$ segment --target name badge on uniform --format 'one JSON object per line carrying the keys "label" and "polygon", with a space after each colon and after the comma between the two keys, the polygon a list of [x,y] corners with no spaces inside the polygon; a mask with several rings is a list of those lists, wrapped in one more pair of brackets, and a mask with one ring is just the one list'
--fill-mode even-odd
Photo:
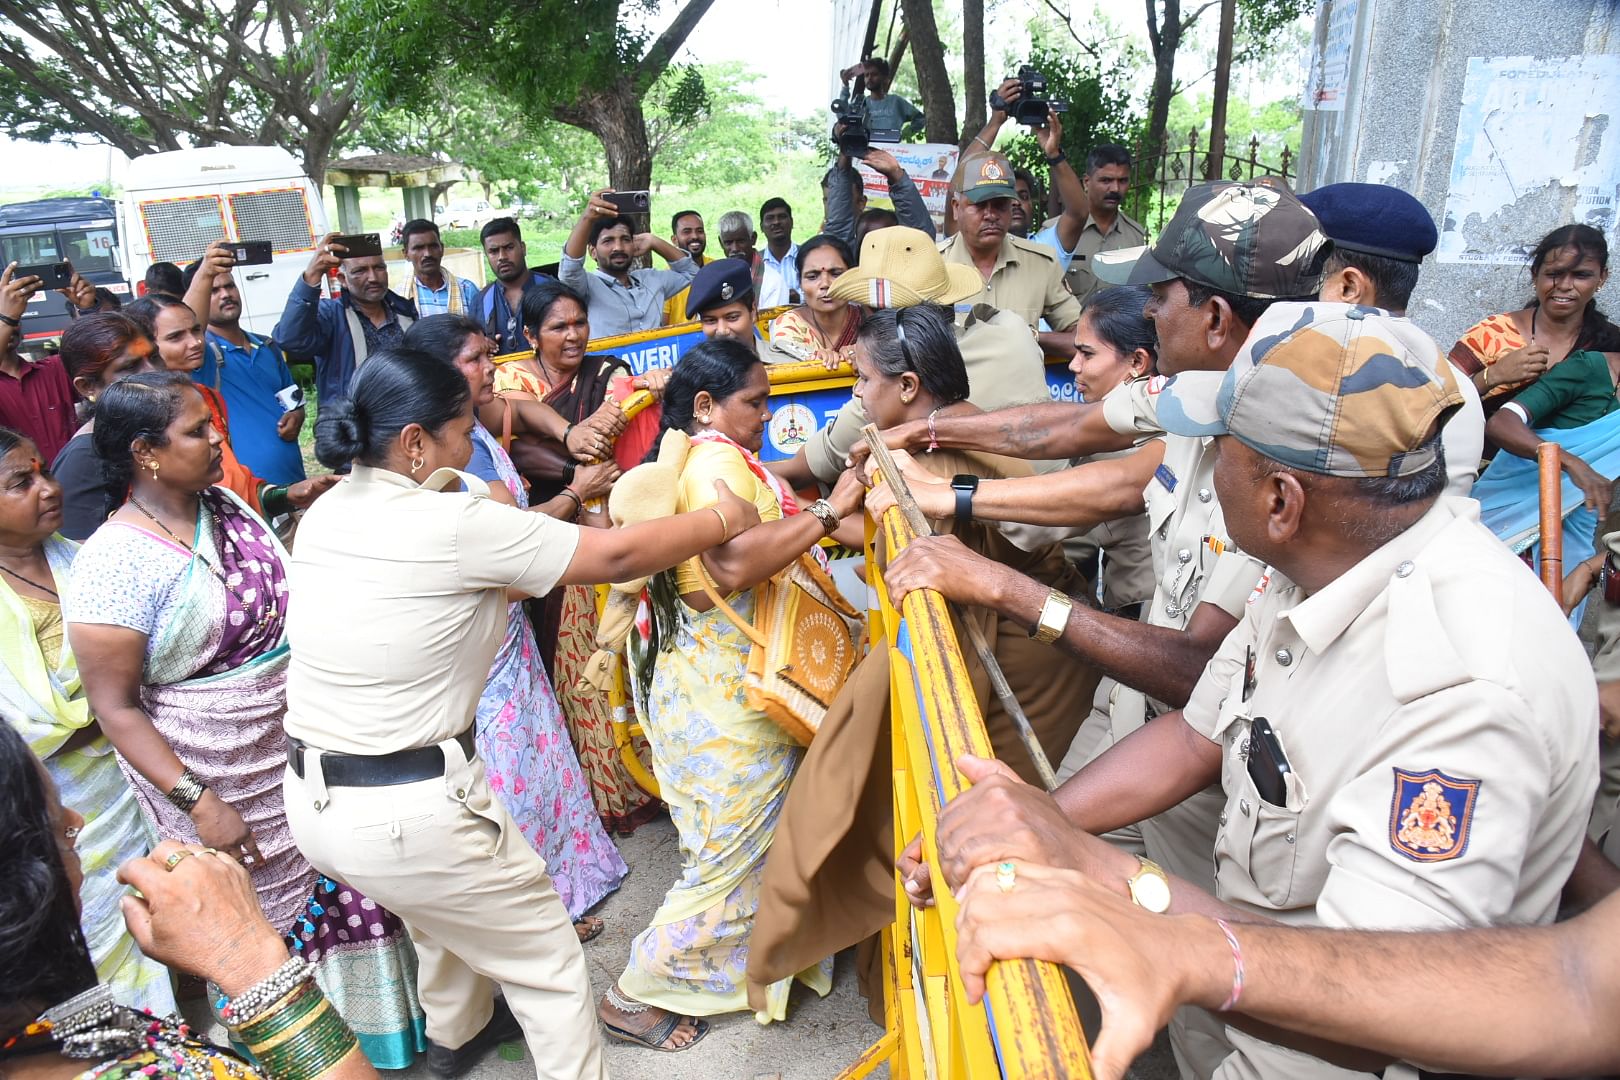
{"label": "name badge on uniform", "polygon": [[1178,480],[1174,472],[1166,465],[1162,464],[1155,469],[1154,478],[1160,484],[1169,492],[1173,494],[1176,488]]}
{"label": "name badge on uniform", "polygon": [[1462,856],[1467,849],[1472,816],[1482,781],[1452,777],[1438,770],[1415,772],[1395,768],[1390,828],[1390,842],[1395,851],[1414,861],[1423,862],[1447,861]]}

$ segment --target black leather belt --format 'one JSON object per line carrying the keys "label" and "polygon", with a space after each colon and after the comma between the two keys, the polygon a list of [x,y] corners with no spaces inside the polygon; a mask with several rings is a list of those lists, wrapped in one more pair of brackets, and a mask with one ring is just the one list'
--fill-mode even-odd
{"label": "black leather belt", "polygon": [[[352,755],[322,750],[321,767],[327,786],[370,787],[400,785],[443,776],[445,771],[444,755],[438,744],[382,755]],[[287,736],[287,754],[290,767],[301,780],[304,776],[304,758],[307,745],[301,741]],[[469,761],[475,756],[474,731],[470,728],[456,737]]]}

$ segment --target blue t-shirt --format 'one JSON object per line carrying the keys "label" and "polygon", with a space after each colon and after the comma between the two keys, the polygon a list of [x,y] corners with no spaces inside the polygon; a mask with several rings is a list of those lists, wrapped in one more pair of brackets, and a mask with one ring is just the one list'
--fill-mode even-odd
{"label": "blue t-shirt", "polygon": [[249,347],[245,350],[209,331],[203,364],[193,374],[194,382],[213,387],[223,396],[227,408],[231,442],[236,455],[257,477],[277,485],[290,484],[306,478],[299,443],[284,441],[276,431],[284,411],[275,394],[295,381],[280,351],[259,335],[248,334]]}

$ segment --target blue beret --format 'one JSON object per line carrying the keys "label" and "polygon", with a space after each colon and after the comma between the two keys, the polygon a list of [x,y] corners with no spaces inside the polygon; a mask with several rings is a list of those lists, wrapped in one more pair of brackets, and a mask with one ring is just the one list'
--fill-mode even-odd
{"label": "blue beret", "polygon": [[741,259],[727,258],[710,262],[701,268],[691,283],[686,306],[687,318],[694,318],[705,310],[738,301],[751,301],[753,292],[753,280],[750,266]]}
{"label": "blue beret", "polygon": [[1433,219],[1423,205],[1409,193],[1389,185],[1366,183],[1340,183],[1323,186],[1299,198],[1317,217],[1322,230],[1334,243],[1337,249],[1380,256],[1416,264],[1437,247],[1438,235]]}

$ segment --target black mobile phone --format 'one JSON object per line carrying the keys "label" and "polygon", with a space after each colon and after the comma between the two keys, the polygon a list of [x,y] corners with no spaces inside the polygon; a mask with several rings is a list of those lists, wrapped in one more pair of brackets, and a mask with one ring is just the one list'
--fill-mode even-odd
{"label": "black mobile phone", "polygon": [[19,266],[13,275],[13,280],[19,280],[29,277],[40,277],[43,289],[61,289],[69,286],[73,275],[73,269],[70,262],[64,262],[24,265]]}
{"label": "black mobile phone", "polygon": [[627,215],[648,214],[650,210],[650,192],[646,190],[622,192],[609,192],[605,194],[604,199],[616,206],[620,214]]}
{"label": "black mobile phone", "polygon": [[1286,778],[1292,769],[1278,738],[1267,718],[1257,717],[1251,721],[1247,769],[1260,797],[1274,806],[1285,807],[1287,799]]}
{"label": "black mobile phone", "polygon": [[272,263],[273,259],[272,245],[270,241],[246,241],[233,243],[231,247],[236,265],[263,265]]}
{"label": "black mobile phone", "polygon": [[383,253],[380,234],[374,232],[366,234],[354,234],[333,236],[331,243],[345,248],[342,258],[353,258],[379,256]]}

